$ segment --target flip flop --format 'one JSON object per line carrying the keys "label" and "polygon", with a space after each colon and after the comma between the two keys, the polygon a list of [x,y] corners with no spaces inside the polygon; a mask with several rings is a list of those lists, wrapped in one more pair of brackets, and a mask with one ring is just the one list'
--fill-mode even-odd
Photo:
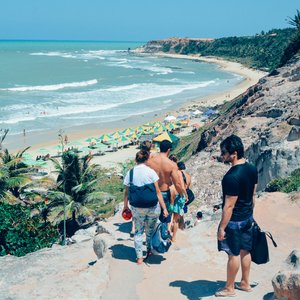
{"label": "flip flop", "polygon": [[252,288],[251,287],[247,289],[243,288],[238,284],[235,284],[235,289],[246,292],[252,292]]}
{"label": "flip flop", "polygon": [[222,290],[218,290],[215,294],[215,297],[236,297],[236,294],[234,293],[229,293],[227,289],[220,289]]}

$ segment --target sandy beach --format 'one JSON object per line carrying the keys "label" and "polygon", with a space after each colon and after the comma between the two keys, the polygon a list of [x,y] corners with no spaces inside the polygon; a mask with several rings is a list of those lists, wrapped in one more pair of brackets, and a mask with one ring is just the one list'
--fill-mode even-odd
{"label": "sandy beach", "polygon": [[[78,141],[83,145],[80,147],[88,146],[89,142],[84,141],[88,138],[93,137],[98,137],[104,133],[112,133],[118,130],[122,130],[126,128],[138,126],[150,121],[162,121],[167,114],[178,116],[189,112],[195,110],[199,107],[211,107],[231,100],[245,91],[251,86],[257,83],[267,73],[247,68],[238,63],[226,61],[218,58],[208,57],[201,57],[193,55],[181,55],[158,53],[157,56],[165,56],[175,58],[198,60],[217,64],[225,71],[241,75],[245,78],[242,82],[229,90],[221,93],[213,94],[205,97],[197,98],[191,101],[185,103],[182,107],[174,108],[174,111],[161,111],[160,115],[152,113],[138,116],[125,118],[120,122],[107,123],[104,125],[95,124],[85,127],[75,127],[64,130],[63,135],[67,135],[69,142]],[[16,152],[30,146],[28,152],[34,156],[41,155],[37,149],[44,148],[49,149],[49,154],[52,156],[57,154],[57,151],[53,148],[59,144],[58,132],[36,133],[28,133],[17,138],[17,136],[7,137],[3,145],[11,151]],[[105,152],[105,156],[94,156],[93,162],[99,164],[104,167],[115,167],[126,160],[134,158],[136,151],[136,145],[131,147],[120,149],[116,152]],[[193,119],[189,124],[199,123],[201,119]],[[186,129],[183,134],[188,134],[192,129],[191,127]]]}

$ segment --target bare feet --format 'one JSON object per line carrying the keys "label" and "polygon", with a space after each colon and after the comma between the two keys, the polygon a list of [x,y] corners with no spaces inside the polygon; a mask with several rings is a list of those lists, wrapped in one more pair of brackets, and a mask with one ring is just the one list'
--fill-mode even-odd
{"label": "bare feet", "polygon": [[137,261],[137,265],[141,265],[143,262],[143,258],[138,258]]}

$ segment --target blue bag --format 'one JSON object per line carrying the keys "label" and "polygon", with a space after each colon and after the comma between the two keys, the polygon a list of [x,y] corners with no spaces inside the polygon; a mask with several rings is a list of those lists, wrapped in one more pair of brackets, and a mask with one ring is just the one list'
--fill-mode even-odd
{"label": "blue bag", "polygon": [[153,250],[154,250],[159,253],[164,253],[168,251],[172,243],[171,242],[171,237],[169,233],[168,232],[168,228],[166,223],[159,223],[156,227],[156,228],[152,236],[151,241],[152,246]]}
{"label": "blue bag", "polygon": [[148,184],[146,184],[142,186],[137,186],[132,183],[133,177],[133,169],[131,169],[129,174],[130,176],[129,187],[129,191],[128,196],[130,205],[134,207],[141,208],[148,208],[156,206],[158,202],[158,199],[156,189],[154,183]]}

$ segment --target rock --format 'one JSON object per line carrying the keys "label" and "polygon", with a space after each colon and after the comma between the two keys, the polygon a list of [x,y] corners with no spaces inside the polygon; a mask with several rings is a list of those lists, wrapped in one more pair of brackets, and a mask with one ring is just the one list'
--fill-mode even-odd
{"label": "rock", "polygon": [[273,277],[272,282],[276,299],[291,300],[295,300],[300,299],[300,272],[283,271],[278,273]]}
{"label": "rock", "polygon": [[257,116],[262,117],[272,118],[276,118],[280,117],[283,113],[284,112],[280,109],[268,109],[270,110],[259,112],[257,115]]}
{"label": "rock", "polygon": [[286,261],[287,264],[293,268],[298,269],[300,269],[300,251],[298,250],[293,250],[288,257]]}
{"label": "rock", "polygon": [[286,260],[286,266],[287,270],[280,271],[273,277],[272,282],[276,299],[293,300],[300,299],[300,262],[299,264],[300,258],[300,252],[297,250],[293,250]]}
{"label": "rock", "polygon": [[287,138],[287,141],[293,141],[300,140],[300,127],[293,126],[290,131]]}
{"label": "rock", "polygon": [[72,242],[79,243],[87,241],[92,239],[93,238],[89,235],[86,234],[82,235],[80,234],[76,234],[71,237]]}
{"label": "rock", "polygon": [[288,121],[289,124],[292,125],[300,126],[300,118],[291,117]]}
{"label": "rock", "polygon": [[100,222],[99,224],[98,222],[97,228],[96,230],[97,234],[108,233],[106,234],[111,234],[111,231],[106,227],[108,227],[106,223],[104,222]]}
{"label": "rock", "polygon": [[95,253],[96,254],[98,259],[100,259],[104,256],[107,251],[107,243],[101,235],[96,235],[93,241],[93,249]]}

